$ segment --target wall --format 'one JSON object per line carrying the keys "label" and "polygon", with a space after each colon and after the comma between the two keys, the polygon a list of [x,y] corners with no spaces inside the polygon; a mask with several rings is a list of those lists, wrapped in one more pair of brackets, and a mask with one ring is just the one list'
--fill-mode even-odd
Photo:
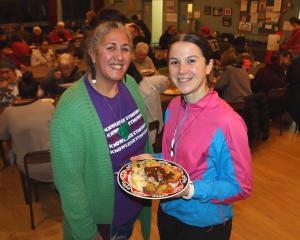
{"label": "wall", "polygon": [[127,17],[129,18],[134,14],[142,14],[143,10],[142,5],[143,7],[143,1],[141,0],[127,0],[129,1],[121,0],[105,0],[104,2],[104,6],[107,8],[113,8],[118,10],[122,13]]}
{"label": "wall", "polygon": [[[198,22],[199,27],[204,26],[202,25],[207,25],[212,28],[212,29],[221,33],[227,33],[238,34],[238,27],[240,15],[240,0],[222,0],[224,1],[216,0],[210,0],[208,1],[194,1],[194,11],[200,11],[200,18],[195,20],[197,24]],[[222,20],[223,16],[204,15],[204,6],[219,7],[232,7],[232,25],[229,27],[223,25]],[[300,0],[291,0],[293,7],[288,9],[284,16],[284,19],[287,20],[292,16],[298,16],[299,11],[300,7]],[[266,42],[267,40],[267,35],[263,34],[247,34],[243,33],[247,39],[252,40]],[[285,37],[291,33],[289,32],[285,32]]]}
{"label": "wall", "polygon": [[[200,18],[195,19],[193,23],[196,28],[200,29],[202,26],[207,25],[212,29],[221,33],[227,33],[238,34],[238,27],[240,15],[240,0],[204,0],[200,1],[198,0],[194,0],[194,5],[193,12],[200,11]],[[143,17],[144,21],[148,26],[151,30],[151,17],[149,12],[143,16],[143,13],[145,9],[145,6],[149,6],[151,1],[147,0],[135,0],[127,1],[123,0],[115,1],[109,0],[105,0],[105,7],[109,7],[116,8],[124,14],[129,17],[133,14],[138,14]],[[232,7],[232,22],[231,27],[223,26],[222,20],[223,16],[204,15],[204,6],[219,7]],[[292,7],[288,8],[287,12],[284,15],[284,20],[288,21],[291,16],[298,16],[300,9],[300,0],[290,0]],[[165,30],[168,25],[173,24],[180,26],[179,21],[183,21],[182,16],[178,14],[177,22],[171,22],[167,21],[166,1],[164,1],[163,28]],[[243,33],[247,39],[252,40],[266,42],[267,40],[267,34],[247,34]],[[180,0],[174,0],[175,4],[173,13],[178,13],[179,5]],[[285,38],[291,33],[288,31],[283,33]],[[189,1],[180,1],[183,2],[191,2]],[[147,10],[149,11],[149,7]]]}

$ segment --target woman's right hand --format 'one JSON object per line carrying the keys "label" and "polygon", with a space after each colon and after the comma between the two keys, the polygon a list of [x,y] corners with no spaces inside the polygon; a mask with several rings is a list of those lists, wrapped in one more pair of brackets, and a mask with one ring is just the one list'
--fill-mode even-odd
{"label": "woman's right hand", "polygon": [[95,240],[103,240],[103,239],[99,232],[96,234]]}

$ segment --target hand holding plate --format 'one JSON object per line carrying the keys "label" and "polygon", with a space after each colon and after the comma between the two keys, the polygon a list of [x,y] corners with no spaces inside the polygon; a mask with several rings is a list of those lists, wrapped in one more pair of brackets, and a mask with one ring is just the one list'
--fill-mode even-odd
{"label": "hand holding plate", "polygon": [[130,158],[131,161],[138,161],[140,160],[151,159],[155,157],[148,153],[142,153],[144,154],[137,155]]}

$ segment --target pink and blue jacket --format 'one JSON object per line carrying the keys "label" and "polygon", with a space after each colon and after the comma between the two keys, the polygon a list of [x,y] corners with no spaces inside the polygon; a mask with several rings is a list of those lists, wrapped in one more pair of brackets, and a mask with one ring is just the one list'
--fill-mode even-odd
{"label": "pink and blue jacket", "polygon": [[174,98],[169,105],[166,114],[166,121],[163,139],[163,157],[168,160],[173,161],[185,168],[194,184],[195,188],[195,192],[192,200],[186,200],[182,198],[174,199],[161,202],[161,206],[164,212],[189,225],[200,227],[204,227],[219,224],[232,218],[232,203],[236,201],[249,197],[252,187],[252,177],[251,156],[248,143],[247,133],[247,129],[243,120],[229,105],[220,98],[216,92],[211,89],[208,94],[194,104],[186,104],[181,97]]}

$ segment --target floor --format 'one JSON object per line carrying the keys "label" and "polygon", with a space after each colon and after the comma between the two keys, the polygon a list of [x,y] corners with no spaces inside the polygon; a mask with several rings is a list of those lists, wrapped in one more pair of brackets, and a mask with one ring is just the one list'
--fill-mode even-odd
{"label": "floor", "polygon": [[[281,137],[277,128],[272,127],[269,140],[256,144],[252,150],[254,181],[254,186],[253,193],[250,199],[235,203],[235,215],[233,223],[232,240],[263,240],[267,239],[276,240],[299,240],[300,218],[300,133],[294,133],[293,126],[286,128]],[[46,186],[41,189],[39,202],[34,203],[34,214],[38,225],[35,230],[31,230],[28,210],[25,204],[20,182],[18,170],[13,166],[0,168],[0,214],[0,240],[25,240],[30,239],[43,240],[62,239],[62,213],[59,202],[58,196],[51,186]],[[154,200],[153,207],[151,238],[153,240],[159,239],[156,223],[156,213],[158,202]],[[138,240],[142,239],[140,233],[140,226],[137,221],[131,240]]]}

